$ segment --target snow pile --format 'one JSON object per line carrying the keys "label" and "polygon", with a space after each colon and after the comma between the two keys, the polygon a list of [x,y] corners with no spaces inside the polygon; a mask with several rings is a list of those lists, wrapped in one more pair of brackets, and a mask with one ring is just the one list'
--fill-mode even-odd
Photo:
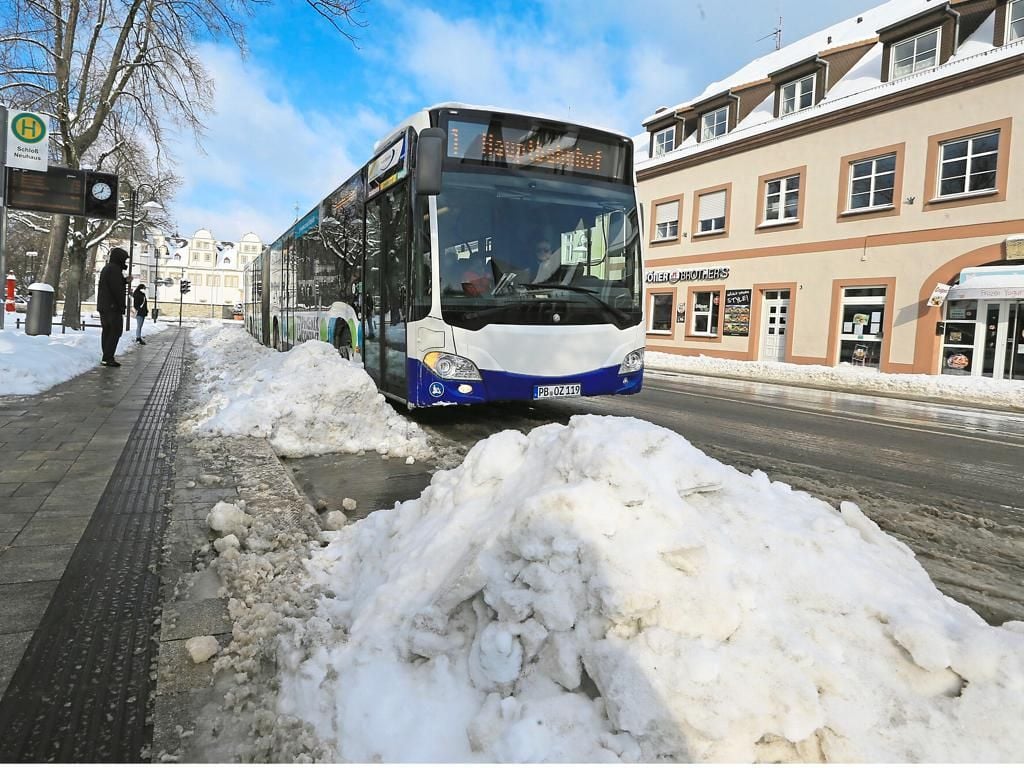
{"label": "snow pile", "polygon": [[858,392],[925,398],[1007,409],[1024,410],[1024,382],[977,377],[915,374],[885,374],[871,368],[845,364],[833,367],[762,361],[735,361],[702,356],[674,355],[647,350],[644,363],[651,370],[665,370],[706,375],[716,375],[789,384],[801,384],[833,390],[850,390]]}
{"label": "snow pile", "polygon": [[396,456],[429,456],[426,437],[418,426],[402,418],[388,404],[360,365],[342,359],[330,344],[310,340],[283,354],[260,346],[239,326],[211,326],[194,329],[191,338],[196,347],[197,382],[205,403],[191,423],[192,427],[208,434],[266,437],[281,456],[304,456],[335,452],[357,452],[365,450]]}
{"label": "snow pile", "polygon": [[937,590],[908,548],[878,530],[853,504],[839,510],[755,472],[749,477],[708,457],[673,432],[633,419],[585,416],[530,432],[501,432],[475,446],[458,469],[438,472],[422,496],[343,528],[326,547],[313,546],[307,571],[321,591],[313,617],[291,620],[292,632],[281,640],[279,712],[308,721],[336,760],[362,762],[698,760],[702,761],[989,762],[1024,759],[1024,623],[995,628]]}
{"label": "snow pile", "polygon": [[[53,319],[52,336],[29,336],[25,334],[24,325],[25,316],[7,312],[4,330],[0,331],[0,395],[31,395],[41,393],[57,384],[71,379],[99,365],[101,355],[101,329],[90,327],[82,331],[68,330],[62,335],[58,317]],[[120,357],[135,349],[134,318],[132,331],[122,334],[115,354]],[[166,324],[146,322],[143,326],[143,336],[147,337],[166,328]],[[16,328],[16,318],[22,319],[22,328]],[[89,322],[99,322],[90,318]]]}

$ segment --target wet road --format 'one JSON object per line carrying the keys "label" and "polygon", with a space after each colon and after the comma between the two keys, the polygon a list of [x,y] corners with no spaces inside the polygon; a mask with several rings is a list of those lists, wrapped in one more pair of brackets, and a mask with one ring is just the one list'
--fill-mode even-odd
{"label": "wet road", "polygon": [[[633,397],[576,399],[472,408],[415,411],[412,416],[433,436],[440,467],[454,466],[475,442],[503,429],[528,430],[548,422],[565,422],[576,413],[639,417],[677,432],[708,454],[747,473],[760,468],[772,478],[831,502],[853,501],[882,528],[908,544],[940,588],[994,623],[1024,618],[1024,415],[759,383],[676,374],[648,374],[643,392]],[[325,471],[322,459],[290,461],[308,495],[340,504],[340,479],[351,474]],[[411,497],[429,481],[429,467],[419,466],[419,477],[383,483],[376,497],[382,506],[390,505],[389,492]]]}
{"label": "wet road", "polygon": [[567,421],[574,413],[590,413],[638,417],[676,431],[708,454],[743,471],[761,469],[771,477],[834,503],[851,500],[888,532],[907,543],[943,591],[974,608],[989,621],[1024,620],[1024,415],[766,384],[676,374],[648,375],[643,393],[632,397],[579,399],[506,407],[489,406],[469,413],[434,411],[416,414],[419,422],[450,448],[446,463],[458,461],[458,446],[468,446],[502,428],[529,429],[542,423]]}

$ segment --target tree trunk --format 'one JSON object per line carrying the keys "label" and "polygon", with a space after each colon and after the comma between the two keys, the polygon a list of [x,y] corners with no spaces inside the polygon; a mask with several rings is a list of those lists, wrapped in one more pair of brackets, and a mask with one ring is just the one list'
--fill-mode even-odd
{"label": "tree trunk", "polygon": [[54,288],[56,301],[60,292],[60,279],[65,254],[67,238],[69,227],[69,215],[54,215],[51,222],[50,237],[44,273],[41,280]]}
{"label": "tree trunk", "polygon": [[[81,282],[87,259],[88,253],[85,239],[81,237],[73,237],[68,256],[68,262],[67,281],[62,320],[65,326],[77,329],[81,329]],[[77,216],[74,224],[76,233],[84,231],[85,221],[78,221]]]}
{"label": "tree trunk", "polygon": [[88,301],[94,298],[95,286],[95,268],[98,246],[94,246],[88,249],[85,265],[79,280],[80,301]]}

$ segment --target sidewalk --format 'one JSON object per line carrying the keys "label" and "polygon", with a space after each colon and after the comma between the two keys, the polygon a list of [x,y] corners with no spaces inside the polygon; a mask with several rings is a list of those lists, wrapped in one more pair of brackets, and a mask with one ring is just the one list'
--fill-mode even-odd
{"label": "sidewalk", "polygon": [[131,762],[143,759],[142,748],[152,740],[147,717],[156,647],[153,637],[159,609],[159,566],[173,472],[173,432],[169,416],[179,384],[185,333],[171,328],[122,358],[123,368],[95,368],[38,396],[0,398],[0,695],[0,762]]}

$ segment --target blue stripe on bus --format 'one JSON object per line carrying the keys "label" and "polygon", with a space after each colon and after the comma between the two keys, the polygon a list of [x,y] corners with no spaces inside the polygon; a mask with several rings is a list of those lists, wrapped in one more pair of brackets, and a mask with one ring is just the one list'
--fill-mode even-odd
{"label": "blue stripe on bus", "polygon": [[[418,407],[426,407],[445,404],[477,404],[492,401],[515,400],[533,400],[535,386],[580,383],[582,396],[618,394],[635,394],[642,389],[643,371],[620,375],[617,365],[580,374],[560,377],[545,377],[481,370],[482,381],[463,382],[440,379],[418,359],[407,359],[410,402]],[[465,394],[459,392],[458,387],[463,384],[472,386],[472,391]]]}

